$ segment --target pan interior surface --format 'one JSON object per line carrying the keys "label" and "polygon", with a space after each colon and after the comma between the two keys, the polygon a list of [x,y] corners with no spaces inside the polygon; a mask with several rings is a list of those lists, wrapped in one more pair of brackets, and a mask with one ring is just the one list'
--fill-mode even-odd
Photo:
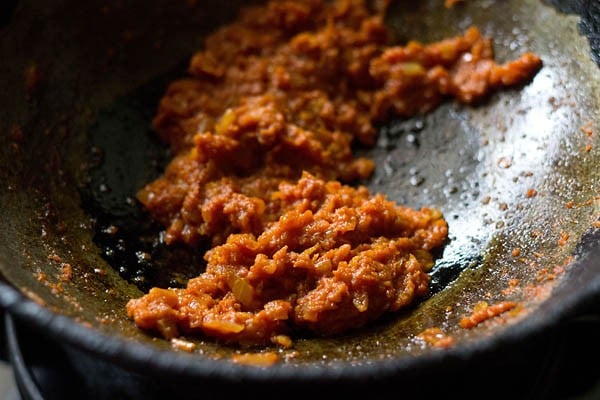
{"label": "pan interior surface", "polygon": [[[439,1],[397,2],[387,20],[398,44],[412,39],[429,42],[460,34],[472,24],[492,39],[500,63],[530,50],[541,57],[545,65],[529,85],[495,94],[483,104],[470,107],[447,103],[424,117],[392,121],[381,127],[376,147],[361,150],[376,161],[377,168],[368,188],[409,207],[440,207],[449,225],[449,241],[433,269],[431,295],[411,308],[358,331],[331,338],[298,338],[292,349],[280,351],[284,364],[328,366],[346,362],[354,366],[442,352],[419,337],[428,328],[438,328],[461,348],[520,327],[518,323],[537,314],[543,305],[560,310],[562,298],[553,291],[577,278],[585,254],[578,250],[583,237],[597,238],[600,205],[599,146],[600,74],[591,57],[588,41],[578,33],[578,17],[561,13],[538,0],[469,1],[451,8],[442,7]],[[160,229],[149,220],[134,199],[136,191],[161,173],[169,154],[150,129],[150,122],[168,81],[183,76],[191,52],[201,47],[203,35],[235,17],[234,10],[244,2],[172,4],[165,2],[84,2],[62,0],[40,7],[32,1],[20,1],[0,40],[1,53],[0,70],[7,78],[7,89],[0,94],[3,169],[0,173],[3,229],[0,233],[0,272],[4,280],[44,307],[90,329],[166,352],[179,352],[168,342],[138,330],[125,314],[125,304],[152,286],[181,286],[202,267],[202,251],[166,247],[157,240]],[[222,359],[226,363],[241,350],[200,338],[186,337],[196,345],[189,362]],[[476,308],[510,301],[517,305],[508,312],[468,330],[459,323]],[[148,10],[145,16],[133,16],[141,5]],[[600,273],[600,264],[585,264]],[[180,267],[165,269],[178,259]],[[31,46],[30,54],[17,51]]]}

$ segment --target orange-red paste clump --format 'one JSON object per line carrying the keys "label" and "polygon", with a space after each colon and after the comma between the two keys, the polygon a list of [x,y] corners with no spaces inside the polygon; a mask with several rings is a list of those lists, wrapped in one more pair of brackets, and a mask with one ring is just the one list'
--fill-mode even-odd
{"label": "orange-red paste clump", "polygon": [[444,244],[448,228],[440,212],[429,208],[415,210],[400,206],[360,186],[349,186],[371,175],[375,166],[370,159],[355,157],[352,150],[355,144],[372,145],[377,137],[374,124],[392,116],[409,116],[430,111],[448,96],[464,103],[473,103],[498,88],[525,82],[541,67],[541,60],[530,53],[504,65],[494,63],[491,42],[472,27],[462,36],[427,45],[413,42],[401,47],[390,47],[383,17],[386,2],[360,0],[334,1],[306,0],[302,1],[274,1],[242,9],[238,20],[207,37],[204,49],[192,56],[188,77],[170,84],[152,124],[176,155],[162,176],[139,191],[138,198],[152,216],[166,226],[165,242],[194,246],[209,239],[213,247],[206,255],[207,269],[184,289],[153,289],[146,295],[127,304],[128,314],[140,328],[156,331],[169,338],[197,332],[229,343],[291,345],[289,335],[296,331],[330,335],[360,327],[388,312],[397,310],[427,294],[433,250]]}

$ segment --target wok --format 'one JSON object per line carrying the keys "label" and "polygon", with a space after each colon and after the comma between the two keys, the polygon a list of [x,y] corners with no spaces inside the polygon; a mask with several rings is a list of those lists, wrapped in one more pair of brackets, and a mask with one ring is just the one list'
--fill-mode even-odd
{"label": "wok", "polygon": [[[537,0],[469,1],[447,10],[440,1],[397,2],[387,18],[397,44],[412,39],[428,42],[459,34],[472,24],[494,39],[497,60],[504,61],[530,50],[541,56],[545,65],[530,84],[492,95],[484,104],[463,107],[449,102],[427,115],[383,124],[376,147],[358,150],[374,158],[378,167],[368,187],[412,208],[431,205],[441,208],[449,224],[449,239],[432,272],[431,295],[411,308],[354,332],[330,338],[298,337],[292,350],[281,350],[282,362],[267,368],[236,364],[230,357],[240,350],[200,337],[187,337],[197,345],[192,355],[173,348],[170,343],[138,330],[125,314],[125,303],[151,286],[174,286],[197,274],[202,252],[162,246],[156,239],[159,230],[133,199],[137,190],[160,174],[170,154],[151,131],[150,121],[168,81],[183,76],[190,54],[201,46],[204,35],[232,18],[243,2],[90,1],[52,0],[41,2],[18,0],[0,29],[0,73],[3,87],[0,93],[0,221],[0,302],[9,322],[51,338],[84,380],[112,380],[96,393],[97,398],[134,396],[124,388],[133,383],[145,397],[184,394],[189,397],[239,392],[240,388],[265,388],[265,395],[280,387],[310,394],[328,384],[355,394],[359,384],[373,382],[422,393],[433,390],[431,383],[445,376],[455,383],[464,364],[474,365],[472,385],[493,362],[506,368],[508,357],[539,341],[540,335],[600,301],[600,254],[598,220],[600,213],[600,146],[599,141],[600,79],[598,45],[600,7],[593,1],[542,2]],[[507,300],[518,302],[516,310],[467,330],[457,323],[482,301],[492,304]],[[421,342],[416,335],[430,327],[439,327],[455,338],[455,345],[442,350]],[[65,279],[65,263],[72,267],[72,277]],[[167,269],[174,259],[187,261]],[[108,234],[112,225],[118,228],[118,234]]]}

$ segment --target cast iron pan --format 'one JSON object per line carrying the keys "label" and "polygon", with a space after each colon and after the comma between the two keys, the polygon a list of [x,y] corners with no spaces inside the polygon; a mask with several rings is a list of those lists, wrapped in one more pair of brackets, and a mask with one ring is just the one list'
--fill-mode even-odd
{"label": "cast iron pan", "polygon": [[[160,174],[170,155],[150,130],[150,121],[168,81],[183,76],[190,54],[201,46],[203,36],[220,24],[232,20],[242,1],[177,2],[157,1],[18,1],[0,31],[0,74],[4,86],[0,92],[0,222],[0,305],[13,317],[39,333],[49,334],[67,353],[78,352],[78,369],[89,370],[88,357],[106,364],[104,370],[161,378],[148,388],[170,381],[169,393],[192,389],[198,396],[212,384],[224,392],[245,383],[295,384],[298,390],[309,390],[303,383],[402,382],[435,372],[440,375],[481,355],[505,353],[600,298],[600,277],[598,220],[600,213],[600,145],[599,141],[600,73],[597,65],[599,4],[592,1],[560,2],[560,7],[537,0],[468,1],[446,10],[441,1],[397,2],[387,19],[398,44],[413,39],[427,42],[462,33],[472,23],[494,39],[497,59],[503,62],[529,50],[540,55],[545,65],[530,84],[493,95],[484,104],[469,107],[446,103],[430,115],[385,123],[375,148],[361,150],[376,160],[377,170],[368,187],[408,206],[439,206],[449,223],[449,242],[434,267],[431,295],[408,310],[346,335],[330,338],[297,338],[293,350],[281,350],[282,362],[268,368],[237,365],[230,358],[238,349],[191,336],[198,348],[191,355],[172,348],[170,343],[138,330],[125,314],[125,303],[153,286],[181,286],[201,268],[201,251],[165,247],[156,239],[160,231],[134,200],[135,191]],[[457,322],[482,300],[492,304],[507,300],[519,302],[517,310],[471,329],[460,328]],[[456,346],[439,350],[420,341],[416,334],[435,326],[455,337]],[[183,260],[181,268],[164,269],[173,260]],[[72,267],[72,279],[62,275],[66,263]]]}

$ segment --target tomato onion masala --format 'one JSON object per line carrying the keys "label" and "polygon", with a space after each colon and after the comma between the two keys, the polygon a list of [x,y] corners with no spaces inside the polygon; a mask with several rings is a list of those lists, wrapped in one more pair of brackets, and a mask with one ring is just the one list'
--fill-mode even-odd
{"label": "tomato onion masala", "polygon": [[241,10],[238,20],[209,35],[202,50],[194,54],[189,65],[189,76],[171,83],[161,101],[152,125],[160,137],[171,146],[174,156],[163,175],[139,191],[137,198],[155,219],[165,226],[165,243],[195,246],[206,239],[213,245],[205,256],[206,270],[182,288],[152,288],[147,295],[128,301],[127,313],[141,329],[157,332],[168,339],[197,333],[230,344],[291,346],[294,334],[333,335],[352,330],[409,305],[428,293],[429,274],[435,260],[432,252],[442,247],[447,238],[448,226],[440,211],[434,208],[411,209],[395,203],[359,184],[370,177],[375,167],[373,161],[353,155],[353,145],[371,146],[376,140],[376,124],[393,116],[406,117],[429,112],[447,98],[471,105],[499,88],[526,83],[541,67],[541,59],[530,52],[501,66],[495,62],[491,41],[472,26],[462,35],[426,45],[415,41],[392,47],[383,20],[387,2],[362,0],[273,1]]}

